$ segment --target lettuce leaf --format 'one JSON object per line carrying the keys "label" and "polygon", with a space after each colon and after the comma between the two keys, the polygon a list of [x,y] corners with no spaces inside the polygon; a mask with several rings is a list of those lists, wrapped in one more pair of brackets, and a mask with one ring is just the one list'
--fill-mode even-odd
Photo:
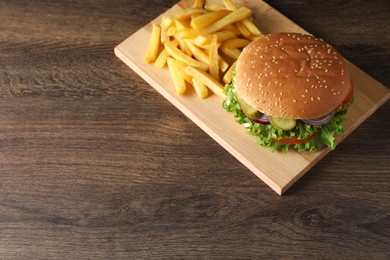
{"label": "lettuce leaf", "polygon": [[[265,147],[270,147],[274,151],[288,152],[289,148],[294,148],[300,152],[304,151],[313,152],[328,147],[332,149],[336,148],[335,136],[343,133],[344,129],[343,122],[349,105],[338,112],[335,115],[328,123],[321,126],[314,126],[306,124],[299,120],[294,128],[288,131],[284,131],[269,124],[265,125],[253,122],[245,116],[238,103],[235,96],[234,83],[234,79],[232,84],[227,84],[224,89],[226,97],[222,105],[224,109],[232,113],[237,118],[237,122],[244,126],[248,133],[258,138],[258,144]],[[309,137],[314,134],[317,133],[309,141],[299,144],[289,144],[275,141],[275,139],[292,138],[304,139]]]}

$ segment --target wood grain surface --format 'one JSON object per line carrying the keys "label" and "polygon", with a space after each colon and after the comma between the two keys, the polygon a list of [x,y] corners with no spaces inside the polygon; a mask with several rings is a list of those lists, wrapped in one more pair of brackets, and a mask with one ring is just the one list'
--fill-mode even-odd
{"label": "wood grain surface", "polygon": [[[176,3],[172,1],[97,0],[93,1],[0,0],[0,259],[114,259],[203,258],[226,259],[250,258],[359,259],[388,259],[390,255],[390,107],[388,101],[280,198],[275,193],[115,56],[112,50],[117,44]],[[331,43],[349,60],[386,86],[390,86],[390,8],[387,1],[269,1],[269,4],[305,29]]]}

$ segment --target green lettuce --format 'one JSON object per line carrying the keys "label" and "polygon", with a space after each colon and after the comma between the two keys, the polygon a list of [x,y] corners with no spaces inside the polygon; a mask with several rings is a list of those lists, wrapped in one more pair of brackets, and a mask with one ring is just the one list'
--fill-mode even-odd
{"label": "green lettuce", "polygon": [[[300,152],[304,151],[313,152],[328,147],[332,149],[336,148],[335,136],[342,134],[344,130],[343,122],[346,115],[348,106],[344,107],[341,111],[337,112],[333,118],[327,123],[319,127],[310,125],[298,120],[296,125],[292,130],[285,131],[275,127],[270,124],[265,125],[253,122],[245,116],[238,103],[235,96],[234,85],[232,84],[227,84],[224,89],[226,96],[222,105],[224,109],[232,113],[237,118],[237,122],[244,126],[248,133],[258,138],[258,144],[265,147],[269,147],[274,151],[278,151],[287,152],[291,147],[294,148]],[[291,138],[296,138],[300,140],[307,138],[313,135],[315,136],[306,142],[298,144],[290,144],[274,141],[278,139]]]}

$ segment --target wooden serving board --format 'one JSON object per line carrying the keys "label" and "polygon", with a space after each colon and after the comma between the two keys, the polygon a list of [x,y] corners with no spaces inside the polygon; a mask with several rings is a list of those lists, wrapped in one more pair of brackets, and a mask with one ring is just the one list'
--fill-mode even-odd
{"label": "wooden serving board", "polygon": [[[275,152],[257,145],[256,138],[246,133],[244,127],[235,122],[233,115],[222,108],[222,99],[215,94],[205,99],[199,99],[193,91],[181,96],[177,95],[168,70],[156,68],[153,64],[147,64],[143,61],[144,55],[149,44],[151,29],[151,22],[116,46],[114,51],[117,56],[195,123],[281,196],[284,192],[331,150],[327,149],[313,153],[301,153],[291,150],[287,153]],[[337,144],[355,129],[379,107],[389,99],[390,91],[378,82],[352,64],[348,64],[355,88],[355,103],[350,107],[345,124],[346,131],[343,135],[337,138]],[[255,22],[264,34],[276,32],[307,32],[263,1],[251,0],[239,1],[234,2],[239,6],[244,4],[253,11]],[[164,14],[172,14],[183,8],[191,7],[193,0],[182,0]],[[153,21],[160,23],[163,14],[158,17]]]}

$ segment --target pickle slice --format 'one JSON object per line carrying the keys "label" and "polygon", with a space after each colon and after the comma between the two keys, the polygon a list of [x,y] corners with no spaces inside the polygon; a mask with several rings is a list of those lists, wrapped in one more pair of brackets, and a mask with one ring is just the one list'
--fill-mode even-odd
{"label": "pickle slice", "polygon": [[236,98],[239,105],[241,109],[248,118],[253,120],[258,119],[262,116],[261,112],[256,109],[255,108],[251,106],[240,97],[237,95],[235,95]]}
{"label": "pickle slice", "polygon": [[289,119],[277,117],[274,117],[268,116],[268,119],[273,126],[279,128],[283,130],[290,130],[295,127],[296,123],[296,120],[294,119]]}

